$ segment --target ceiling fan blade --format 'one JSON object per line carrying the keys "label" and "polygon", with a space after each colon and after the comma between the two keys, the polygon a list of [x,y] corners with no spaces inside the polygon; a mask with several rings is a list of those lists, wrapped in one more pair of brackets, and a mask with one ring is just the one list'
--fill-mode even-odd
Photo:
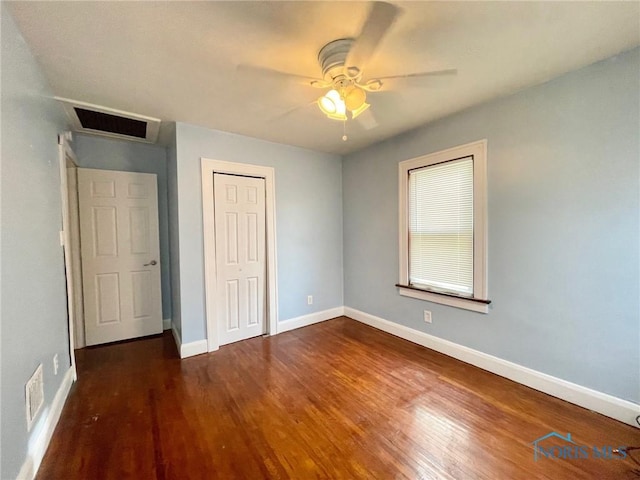
{"label": "ceiling fan blade", "polygon": [[236,67],[236,71],[244,76],[258,79],[262,79],[266,81],[273,81],[282,82],[287,81],[314,87],[317,88],[325,88],[331,85],[324,80],[281,71],[269,68],[243,64],[241,64]]}
{"label": "ceiling fan blade", "polygon": [[409,78],[413,78],[433,76],[438,76],[453,75],[457,74],[457,69],[447,69],[445,70],[430,71],[424,72],[420,72],[402,75],[398,75],[382,77],[378,77],[374,80],[379,80],[381,81],[398,79]]}
{"label": "ceiling fan blade", "polygon": [[318,102],[314,101],[306,104],[300,105],[299,105],[284,112],[271,118],[270,121],[279,121],[303,109],[305,109],[317,103]]}
{"label": "ceiling fan blade", "polygon": [[384,36],[399,15],[401,11],[398,7],[389,3],[377,1],[372,3],[368,16],[361,30],[360,34],[356,39],[350,50],[345,63],[345,72],[348,69],[356,69],[361,73],[364,68]]}
{"label": "ceiling fan blade", "polygon": [[373,112],[372,113],[372,108],[368,108],[366,111],[361,114],[355,119],[364,129],[369,130],[377,127],[379,124],[376,119]]}

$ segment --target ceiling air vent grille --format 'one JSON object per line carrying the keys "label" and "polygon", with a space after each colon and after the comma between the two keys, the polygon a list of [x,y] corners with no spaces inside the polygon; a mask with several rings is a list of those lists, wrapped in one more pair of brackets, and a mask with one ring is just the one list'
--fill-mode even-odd
{"label": "ceiling air vent grille", "polygon": [[121,111],[64,98],[56,97],[63,105],[74,127],[75,131],[85,133],[149,143],[156,143],[160,124],[159,119]]}
{"label": "ceiling air vent grille", "polygon": [[123,117],[84,109],[76,107],[74,109],[78,117],[83,128],[123,135],[132,136],[143,139],[146,138],[146,134],[147,126],[146,122]]}

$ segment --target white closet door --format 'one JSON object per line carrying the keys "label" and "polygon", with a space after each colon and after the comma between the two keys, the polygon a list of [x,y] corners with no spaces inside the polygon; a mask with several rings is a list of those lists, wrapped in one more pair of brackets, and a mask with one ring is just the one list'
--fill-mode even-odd
{"label": "white closet door", "polygon": [[264,334],[265,287],[266,264],[265,259],[265,190],[264,179],[220,174],[214,174],[214,205],[217,279],[216,315],[219,331],[220,345],[226,344]]}

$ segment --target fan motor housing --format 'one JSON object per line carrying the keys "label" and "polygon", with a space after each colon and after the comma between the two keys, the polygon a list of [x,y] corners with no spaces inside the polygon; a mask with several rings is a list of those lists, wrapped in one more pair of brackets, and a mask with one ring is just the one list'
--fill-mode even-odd
{"label": "fan motor housing", "polygon": [[318,60],[322,70],[323,79],[329,81],[333,81],[337,78],[344,75],[343,69],[349,52],[354,41],[352,38],[345,38],[332,41],[326,45],[319,51]]}

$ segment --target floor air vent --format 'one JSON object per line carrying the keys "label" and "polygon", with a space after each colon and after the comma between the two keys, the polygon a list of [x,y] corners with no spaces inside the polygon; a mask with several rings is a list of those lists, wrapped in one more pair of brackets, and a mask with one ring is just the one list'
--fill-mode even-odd
{"label": "floor air vent", "polygon": [[42,364],[40,364],[32,376],[27,382],[25,387],[26,399],[26,413],[28,430],[31,430],[32,425],[44,402],[43,370]]}
{"label": "floor air vent", "polygon": [[156,143],[160,124],[159,119],[121,111],[64,98],[56,97],[63,105],[73,125],[75,131],[85,133],[149,143]]}

